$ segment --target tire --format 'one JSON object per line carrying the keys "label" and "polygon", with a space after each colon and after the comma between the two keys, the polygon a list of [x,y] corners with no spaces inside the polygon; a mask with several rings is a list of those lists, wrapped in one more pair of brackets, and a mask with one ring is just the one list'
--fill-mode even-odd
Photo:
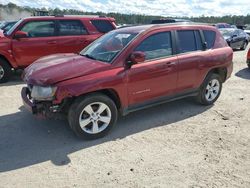
{"label": "tire", "polygon": [[11,76],[11,68],[6,60],[0,58],[0,83],[4,83],[8,81]]}
{"label": "tire", "polygon": [[199,95],[198,93],[197,99],[200,104],[205,105],[210,105],[214,103],[218,98],[220,95],[222,88],[222,82],[220,76],[217,74],[212,73],[207,76],[200,88]]}
{"label": "tire", "polygon": [[250,64],[247,64],[247,65],[250,70]]}
{"label": "tire", "polygon": [[[99,138],[103,137],[113,128],[116,123],[118,115],[117,108],[113,100],[106,96],[102,94],[96,93],[97,94],[92,94],[78,98],[74,102],[71,106],[68,113],[68,121],[70,126],[73,131],[78,137],[83,139],[90,140]],[[80,125],[80,121],[82,122],[82,126]],[[102,108],[100,111],[100,106]]]}
{"label": "tire", "polygon": [[245,50],[248,44],[248,43],[249,42],[245,41],[240,49],[241,50]]}

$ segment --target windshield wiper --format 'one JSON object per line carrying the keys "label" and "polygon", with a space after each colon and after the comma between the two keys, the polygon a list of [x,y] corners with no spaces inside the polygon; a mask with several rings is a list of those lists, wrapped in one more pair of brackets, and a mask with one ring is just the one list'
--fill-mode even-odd
{"label": "windshield wiper", "polygon": [[84,56],[82,53],[81,55],[86,57],[90,59],[96,60],[96,58],[88,54],[84,54]]}

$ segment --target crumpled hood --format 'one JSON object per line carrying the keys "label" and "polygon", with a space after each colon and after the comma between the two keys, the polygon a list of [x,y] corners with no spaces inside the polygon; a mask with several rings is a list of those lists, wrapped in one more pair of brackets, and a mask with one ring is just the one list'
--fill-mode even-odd
{"label": "crumpled hood", "polygon": [[25,69],[23,76],[24,82],[25,80],[28,84],[39,85],[52,85],[58,82],[69,79],[81,76],[100,71],[105,69],[111,65],[99,61],[90,59],[80,55],[69,53],[71,54],[57,54],[43,57],[39,59]]}

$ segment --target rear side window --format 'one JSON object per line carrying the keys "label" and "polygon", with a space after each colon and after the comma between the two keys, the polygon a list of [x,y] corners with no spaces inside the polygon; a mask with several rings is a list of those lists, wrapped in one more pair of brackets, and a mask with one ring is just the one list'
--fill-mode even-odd
{"label": "rear side window", "polygon": [[178,39],[179,49],[179,53],[185,53],[195,51],[197,50],[196,44],[196,40],[194,31],[192,30],[184,30],[180,31],[177,31]]}
{"label": "rear side window", "polygon": [[201,37],[200,32],[196,30],[195,32],[195,36],[196,40],[197,50],[203,50],[202,41]]}
{"label": "rear side window", "polygon": [[207,44],[207,49],[211,49],[214,45],[216,34],[214,31],[208,30],[204,30],[203,32],[205,40]]}
{"label": "rear side window", "polygon": [[32,22],[27,22],[20,30],[28,33],[28,37],[45,37],[54,36],[55,34],[55,25],[54,21],[30,21]]}
{"label": "rear side window", "polygon": [[146,60],[156,59],[166,57],[172,55],[172,47],[171,36],[170,32],[161,32],[163,33],[158,33],[150,36],[143,41],[142,42],[134,51],[141,51],[145,53],[146,55]]}
{"label": "rear side window", "polygon": [[76,20],[60,20],[59,23],[59,34],[60,36],[77,35],[83,35],[87,34],[87,32],[84,26],[80,21]]}
{"label": "rear side window", "polygon": [[91,22],[99,32],[104,33],[106,33],[114,29],[113,25],[107,20],[91,20]]}

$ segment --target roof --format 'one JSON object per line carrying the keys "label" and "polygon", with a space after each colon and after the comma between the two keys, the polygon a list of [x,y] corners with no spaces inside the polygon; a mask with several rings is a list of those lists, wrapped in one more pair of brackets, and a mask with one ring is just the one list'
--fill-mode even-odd
{"label": "roof", "polygon": [[103,19],[105,20],[110,19],[114,19],[114,18],[102,16],[94,15],[58,15],[56,16],[37,16],[27,17],[23,19],[26,20],[26,19],[33,20],[42,20],[47,19],[51,20],[58,19],[87,19],[85,20],[92,19],[101,19],[99,20]]}
{"label": "roof", "polygon": [[139,33],[144,31],[147,30],[159,28],[176,27],[180,26],[181,27],[185,26],[192,27],[204,27],[214,29],[216,28],[210,24],[205,23],[187,22],[175,22],[175,23],[157,24],[140,25],[136,26],[126,27],[118,29],[119,31],[126,32],[132,32]]}

